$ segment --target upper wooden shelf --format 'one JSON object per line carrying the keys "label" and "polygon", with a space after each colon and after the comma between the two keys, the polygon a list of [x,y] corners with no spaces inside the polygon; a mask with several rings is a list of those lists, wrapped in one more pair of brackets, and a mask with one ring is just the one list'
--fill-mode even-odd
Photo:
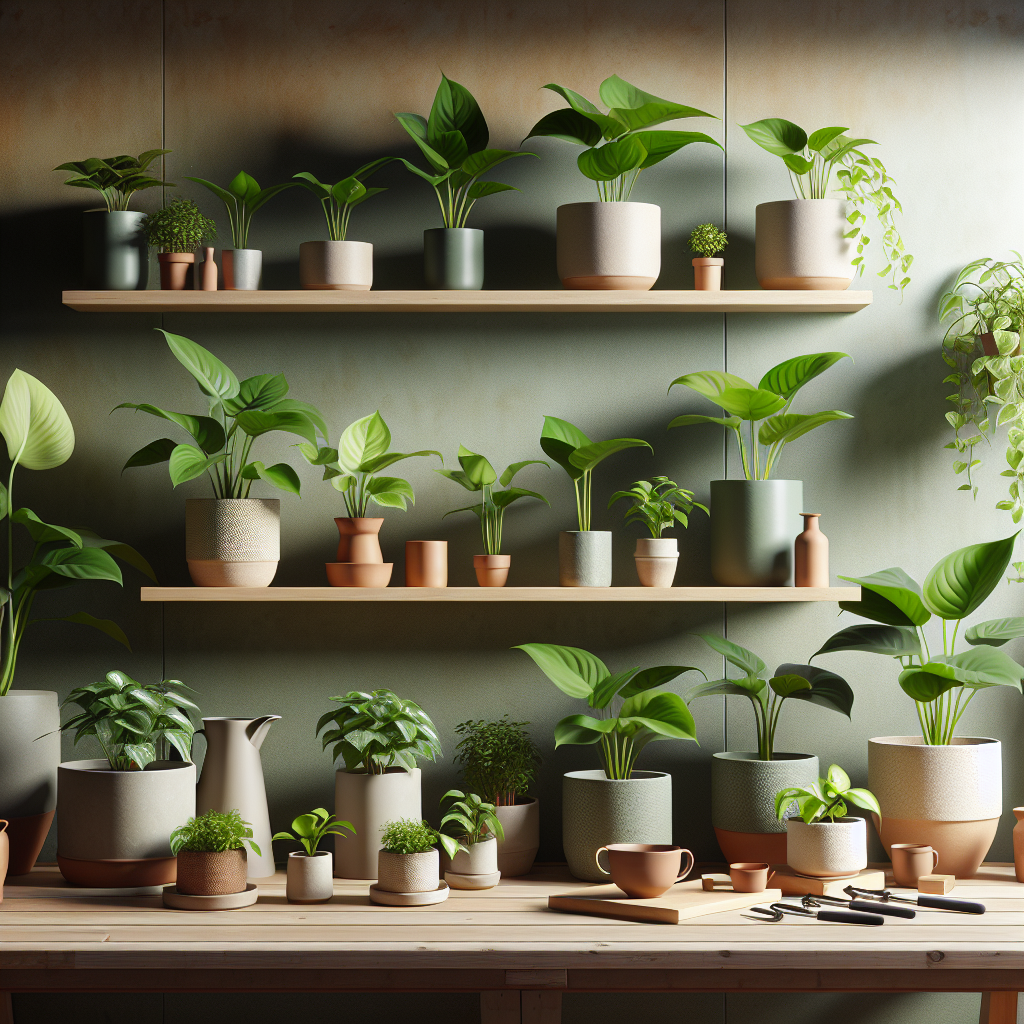
{"label": "upper wooden shelf", "polygon": [[574,313],[609,312],[749,313],[854,312],[872,303],[871,291],[669,291],[594,291],[572,290],[530,291],[377,291],[360,292],[321,290],[275,291],[146,291],[64,291],[62,301],[72,309],[85,312],[275,312],[279,313],[368,312],[551,312]]}

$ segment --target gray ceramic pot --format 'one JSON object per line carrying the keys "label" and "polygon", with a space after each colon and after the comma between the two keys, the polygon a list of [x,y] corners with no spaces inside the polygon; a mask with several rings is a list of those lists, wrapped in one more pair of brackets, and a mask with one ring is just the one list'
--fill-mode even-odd
{"label": "gray ceramic pot", "polygon": [[611,843],[633,843],[672,844],[672,780],[668,774],[656,772],[635,771],[630,780],[608,780],[603,769],[568,772],[563,779],[563,848],[570,871],[575,877],[589,881],[607,881],[597,870],[595,859],[597,850]]}
{"label": "gray ceramic pot", "polygon": [[225,499],[186,499],[186,557],[191,578],[196,586],[233,586],[268,587],[276,574],[280,556],[280,499],[229,498]]}
{"label": "gray ceramic pot", "polygon": [[803,502],[802,481],[788,480],[749,481],[745,480],[720,480],[711,482],[711,539],[712,573],[717,584],[725,586],[794,586],[794,540],[804,530],[800,514]]}
{"label": "gray ceramic pot", "polygon": [[519,803],[496,806],[495,813],[503,828],[504,839],[498,841],[497,865],[503,877],[516,877],[528,873],[532,867],[539,849],[540,839],[540,826],[539,803],[537,798],[523,797]]}
{"label": "gray ceramic pot", "polygon": [[612,582],[612,535],[610,531],[564,531],[559,534],[559,585],[570,587],[610,587]]}
{"label": "gray ceramic pot", "polygon": [[370,243],[346,240],[310,241],[301,243],[299,249],[299,271],[301,288],[306,289],[367,291],[372,287],[373,272],[373,247]]}
{"label": "gray ceramic pot", "polygon": [[225,290],[258,290],[260,286],[263,251],[251,249],[224,249],[222,253],[222,271]]}
{"label": "gray ceramic pot", "polygon": [[659,277],[661,260],[661,208],[655,205],[635,202],[585,202],[562,205],[557,208],[557,270],[564,287],[570,289],[649,290]]}
{"label": "gray ceramic pot", "polygon": [[89,210],[83,213],[84,275],[86,289],[102,290],[145,290],[148,284],[149,266],[148,247],[140,226],[145,214],[134,211]]}
{"label": "gray ceramic pot", "polygon": [[457,228],[436,228],[424,230],[424,260],[425,284],[428,289],[447,290],[482,290],[484,278],[484,232],[479,229]]}

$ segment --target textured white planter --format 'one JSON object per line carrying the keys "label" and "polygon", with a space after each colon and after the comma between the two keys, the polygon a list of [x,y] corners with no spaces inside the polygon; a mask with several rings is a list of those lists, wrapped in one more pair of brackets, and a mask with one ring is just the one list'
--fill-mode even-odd
{"label": "textured white planter", "polygon": [[385,891],[400,893],[431,892],[438,888],[440,881],[440,863],[438,851],[434,849],[424,853],[402,854],[379,850],[377,856],[377,887]]}
{"label": "textured white planter", "polygon": [[299,270],[301,287],[305,289],[322,289],[364,291],[370,290],[373,278],[373,244],[357,241],[309,241],[301,243],[299,249]]}
{"label": "textured white planter", "polygon": [[610,531],[564,531],[559,534],[559,585],[569,587],[610,587],[612,580],[612,535]]}
{"label": "textured white planter", "polygon": [[479,875],[492,874],[498,871],[498,842],[493,836],[485,841],[471,844],[464,850],[460,850],[451,861],[451,871],[461,874],[470,875]]}
{"label": "textured white planter", "polygon": [[233,499],[187,499],[186,504],[186,557],[191,578],[197,586],[232,586],[265,587],[270,585],[276,573],[280,557],[280,499],[237,498]]}
{"label": "textured white planter", "polygon": [[222,271],[225,290],[259,290],[262,271],[262,251],[253,249],[224,249],[222,253]]}
{"label": "textured white planter", "polygon": [[761,204],[756,207],[755,250],[755,273],[763,289],[847,290],[854,279],[853,257],[855,248],[844,235],[851,228],[846,219],[847,208],[845,201],[833,199],[795,199]]}
{"label": "textured white planter", "polygon": [[329,851],[317,851],[312,857],[302,851],[290,852],[287,863],[286,895],[289,902],[301,904],[323,903],[329,901],[333,895],[332,859]]}
{"label": "textured white planter", "polygon": [[940,871],[962,878],[974,877],[994,840],[1002,808],[1001,771],[1001,744],[993,738],[957,737],[949,746],[929,746],[918,736],[888,736],[868,740],[869,787],[879,801],[882,817],[878,833],[887,853],[895,842],[931,845],[939,854]]}
{"label": "textured white planter", "polygon": [[540,825],[539,802],[538,798],[524,798],[522,803],[496,806],[495,813],[503,828],[504,838],[498,841],[497,865],[503,877],[516,877],[528,873],[533,866],[540,844]]}
{"label": "textured white planter", "polygon": [[676,538],[638,538],[634,557],[640,582],[643,586],[665,588],[672,586],[679,558]]}
{"label": "textured white planter", "polygon": [[843,817],[831,822],[804,823],[799,817],[787,819],[787,864],[798,874],[822,878],[841,878],[852,877],[867,866],[867,839],[866,820],[854,817]]}
{"label": "textured white planter", "polygon": [[626,290],[649,290],[659,277],[661,262],[661,209],[657,205],[629,202],[591,202],[562,205],[557,210],[557,270],[564,287],[572,289]]}

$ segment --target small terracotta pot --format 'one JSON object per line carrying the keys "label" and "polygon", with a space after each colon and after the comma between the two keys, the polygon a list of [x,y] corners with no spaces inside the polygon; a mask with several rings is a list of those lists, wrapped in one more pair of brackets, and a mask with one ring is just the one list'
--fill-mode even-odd
{"label": "small terracotta pot", "polygon": [[9,860],[9,841],[6,832],[8,824],[6,820],[0,819],[0,825],[4,826],[0,832],[0,903],[2,903],[3,897],[3,885],[6,878]]}
{"label": "small terracotta pot", "polygon": [[448,541],[407,541],[405,547],[405,583],[407,587],[418,587],[441,588],[447,587],[448,577],[448,565],[447,558]]}
{"label": "small terracotta pot", "polygon": [[384,521],[382,517],[372,518],[355,518],[348,517],[334,519],[340,536],[337,552],[336,561],[342,563],[382,564],[384,561],[380,546],[378,535]]}
{"label": "small terracotta pot", "polygon": [[934,872],[939,864],[939,854],[931,846],[916,844],[891,844],[890,853],[895,881],[899,886],[907,888],[916,888],[920,877]]}
{"label": "small terracotta pot", "polygon": [[729,864],[729,872],[734,891],[742,893],[756,893],[763,892],[767,886],[770,866],[765,862],[738,862]]}
{"label": "small terracotta pot", "polygon": [[482,587],[503,587],[506,583],[510,567],[511,555],[474,555],[474,567],[478,584]]}
{"label": "small terracotta pot", "polygon": [[178,892],[188,895],[207,896],[226,895],[241,892],[246,889],[247,867],[247,854],[244,848],[215,852],[180,851],[177,856],[177,880],[176,885]]}
{"label": "small terracotta pot", "polygon": [[333,871],[332,858],[329,851],[318,851],[311,856],[302,851],[289,852],[287,865],[286,896],[289,903],[304,904],[327,903],[333,897]]}
{"label": "small terracotta pot", "polygon": [[694,270],[695,290],[721,291],[722,269],[724,265],[724,258],[693,258],[692,263]]}
{"label": "small terracotta pot", "polygon": [[[690,851],[671,845],[635,844],[611,844],[596,851],[595,858],[597,869],[604,875],[610,875],[615,885],[630,897],[641,899],[657,898],[665,893],[677,882],[683,880],[693,867],[694,859]],[[607,870],[600,863],[601,853],[607,853],[609,865]],[[686,863],[682,866],[684,855]]]}
{"label": "small terracotta pot", "polygon": [[429,892],[436,890],[440,883],[440,861],[438,851],[434,849],[423,853],[401,854],[382,850],[378,851],[377,887],[385,891],[402,893]]}
{"label": "small terracotta pot", "polygon": [[160,272],[161,290],[185,290],[188,285],[189,272],[195,261],[195,253],[159,253],[158,257]]}
{"label": "small terracotta pot", "polygon": [[328,581],[331,586],[346,587],[384,588],[389,585],[393,569],[393,563],[374,564],[370,563],[339,563],[325,563]]}

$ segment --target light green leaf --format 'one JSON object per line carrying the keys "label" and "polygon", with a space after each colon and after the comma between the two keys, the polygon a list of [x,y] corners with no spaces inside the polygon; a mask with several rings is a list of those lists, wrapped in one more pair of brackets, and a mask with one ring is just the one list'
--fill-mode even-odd
{"label": "light green leaf", "polygon": [[171,453],[169,461],[169,474],[174,487],[200,476],[213,467],[223,462],[229,457],[229,452],[209,457],[196,447],[188,444],[180,444]]}
{"label": "light green leaf", "polygon": [[568,473],[574,481],[584,474],[570,460],[573,453],[578,449],[591,444],[590,438],[569,422],[552,416],[545,416],[540,441],[541,449]]}
{"label": "light green leaf", "polygon": [[254,437],[273,431],[280,431],[297,435],[315,444],[316,440],[316,427],[305,414],[297,412],[284,412],[251,410],[239,414],[236,418],[237,425],[245,434]]}
{"label": "light green leaf", "polygon": [[603,735],[614,732],[618,725],[618,719],[599,719],[583,715],[571,715],[557,723],[554,730],[555,744],[556,748],[562,745],[587,745],[597,743]]}
{"label": "light green leaf", "polygon": [[986,645],[994,647],[998,647],[1013,639],[1024,637],[1024,617],[1011,617],[982,622],[970,627],[965,634],[966,641],[973,645]]}
{"label": "light green leaf", "polygon": [[101,549],[69,547],[52,550],[43,556],[42,564],[58,575],[75,580],[104,580],[122,583],[122,573],[111,556]]}
{"label": "light green leaf", "polygon": [[653,448],[645,441],[639,439],[623,438],[588,444],[575,450],[569,457],[570,464],[582,473],[591,472],[601,462],[610,455],[626,449],[637,447],[647,447],[653,454]]}
{"label": "light green leaf", "polygon": [[518,473],[527,466],[535,464],[542,465],[550,469],[550,465],[545,460],[526,460],[519,462],[510,464],[500,476],[499,481],[502,486],[507,487]]}
{"label": "light green leaf", "polygon": [[557,645],[532,643],[519,645],[515,648],[525,651],[550,680],[563,692],[572,697],[588,698],[599,683],[610,674],[605,664],[593,655],[581,649]]}
{"label": "light green leaf", "polygon": [[599,92],[601,101],[610,108],[610,113],[630,129],[634,130],[667,121],[698,116],[713,117],[710,113],[691,107],[665,100],[638,88],[613,74],[601,84]]}
{"label": "light green leaf", "polygon": [[348,472],[365,472],[364,464],[386,453],[391,443],[391,434],[379,411],[355,421],[346,428],[339,442],[338,449],[340,466]]}
{"label": "light green leaf", "polygon": [[672,420],[668,425],[669,429],[676,427],[696,424],[713,423],[737,430],[743,422],[738,416],[719,417],[700,415],[682,415]]}
{"label": "light green leaf", "polygon": [[289,387],[283,373],[272,375],[260,375],[248,378],[240,383],[238,394],[224,402],[225,409],[233,416],[250,409],[269,410],[288,394]]}
{"label": "light green leaf", "polygon": [[241,473],[244,479],[261,479],[271,484],[278,489],[298,495],[300,494],[300,481],[294,469],[288,464],[280,463],[267,467],[261,461],[254,461],[246,466]]}
{"label": "light green leaf", "polygon": [[772,392],[758,389],[742,388],[726,388],[713,400],[728,413],[747,421],[759,420],[772,415],[782,409],[786,404],[786,399]]}
{"label": "light green leaf", "polygon": [[239,383],[234,373],[222,362],[206,349],[187,338],[158,329],[164,336],[172,353],[196,380],[206,394],[225,400],[235,397],[239,392]]}
{"label": "light green leaf", "polygon": [[661,691],[657,692],[644,691],[626,700],[620,712],[620,720],[626,720],[637,723],[660,736],[681,739],[696,740],[696,728],[692,715],[681,697],[674,693]]}
{"label": "light green leaf", "polygon": [[770,417],[759,427],[758,440],[763,445],[771,445],[780,442],[784,444],[795,440],[825,423],[837,420],[853,418],[849,413],[835,410],[809,414],[784,413]]}
{"label": "light green leaf", "polygon": [[933,567],[926,578],[923,590],[924,602],[933,613],[946,620],[962,619],[978,608],[998,585],[1011,558],[1017,534],[1003,540],[964,547],[947,556]]}
{"label": "light green leaf", "polygon": [[923,599],[918,584],[901,569],[894,567],[863,577],[839,576],[843,580],[860,585],[864,593],[860,602],[839,602],[842,609],[885,624],[901,626],[922,626],[930,619],[930,612]]}
{"label": "light green leaf", "polygon": [[801,151],[807,144],[808,140],[805,131],[792,122],[779,118],[770,118],[740,126],[751,140],[770,153],[781,157]]}
{"label": "light green leaf", "polygon": [[742,378],[736,375],[722,371],[699,371],[684,375],[673,380],[669,386],[669,391],[678,384],[686,387],[717,403],[718,396],[724,391],[731,388],[755,390],[753,385]]}
{"label": "light green leaf", "polygon": [[724,656],[727,661],[743,671],[749,676],[759,676],[766,671],[766,665],[756,654],[730,641],[712,634],[699,634],[706,644],[718,653]]}
{"label": "light green leaf", "polygon": [[75,438],[73,427],[61,403],[49,389],[34,377],[16,368],[8,381],[0,408],[0,430],[7,444],[8,454],[11,461],[32,470],[43,470],[57,467],[66,462],[74,450]]}
{"label": "light green leaf", "polygon": [[640,167],[648,157],[647,151],[634,136],[626,136],[598,148],[585,150],[577,159],[578,168],[587,177],[595,181],[609,181]]}
{"label": "light green leaf", "polygon": [[44,523],[33,511],[27,508],[22,508],[15,511],[11,516],[11,521],[25,526],[29,534],[37,544],[63,540],[69,541],[78,548],[82,548],[82,538],[77,532],[64,527]]}
{"label": "light green leaf", "polygon": [[768,371],[757,386],[761,389],[771,391],[788,399],[792,398],[803,386],[842,359],[852,357],[840,352],[824,352],[808,355],[795,357],[784,361]]}
{"label": "light green leaf", "polygon": [[485,456],[479,455],[460,445],[458,453],[458,460],[464,471],[468,481],[475,486],[468,489],[477,490],[484,486],[493,484],[497,479],[497,474]]}
{"label": "light green leaf", "polygon": [[686,146],[696,143],[705,143],[722,148],[718,142],[706,134],[697,132],[671,131],[640,131],[631,137],[639,141],[648,154],[641,165],[641,169],[646,169],[657,164]]}
{"label": "light green leaf", "polygon": [[847,773],[839,765],[833,764],[829,767],[826,778],[828,782],[833,786],[836,791],[836,795],[844,794],[851,788],[851,781]]}
{"label": "light green leaf", "polygon": [[768,680],[768,684],[773,691],[781,697],[786,698],[801,690],[811,690],[811,683],[800,675],[787,674],[774,676]]}

